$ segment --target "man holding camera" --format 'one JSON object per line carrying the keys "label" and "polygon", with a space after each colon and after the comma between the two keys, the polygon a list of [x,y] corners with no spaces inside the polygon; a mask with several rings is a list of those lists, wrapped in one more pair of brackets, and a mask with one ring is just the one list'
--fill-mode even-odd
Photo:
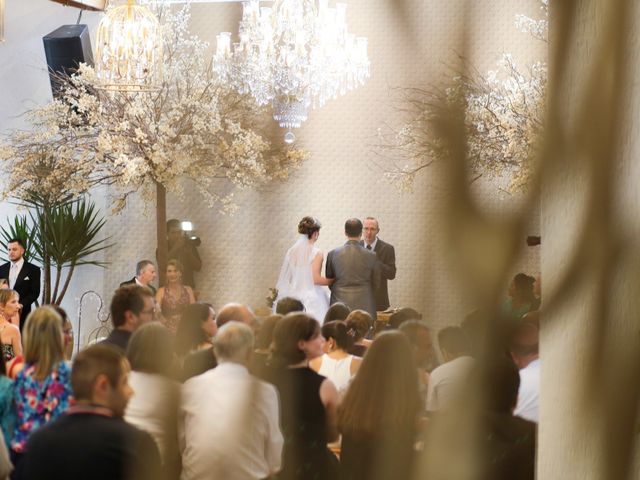
{"label": "man holding camera", "polygon": [[195,290],[194,271],[200,271],[202,264],[197,248],[199,243],[198,240],[190,239],[182,229],[180,221],[176,219],[170,219],[167,224],[168,260],[175,259],[182,263],[184,269],[182,273],[182,283],[191,287]]}

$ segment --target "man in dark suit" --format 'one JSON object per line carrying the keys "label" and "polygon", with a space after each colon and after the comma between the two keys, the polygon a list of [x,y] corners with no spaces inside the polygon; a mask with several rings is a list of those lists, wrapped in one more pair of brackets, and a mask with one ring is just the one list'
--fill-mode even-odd
{"label": "man in dark suit", "polygon": [[378,234],[380,230],[378,221],[373,217],[367,217],[364,222],[364,240],[362,244],[366,249],[374,251],[378,260],[378,266],[380,273],[380,278],[379,287],[375,290],[376,310],[381,311],[388,309],[390,305],[388,291],[387,281],[394,279],[396,275],[395,256],[395,252],[394,247],[378,238]]}
{"label": "man in dark suit", "polygon": [[360,243],[363,226],[361,221],[355,217],[346,221],[345,226],[345,234],[348,240],[344,245],[333,250],[328,253],[326,265],[326,277],[336,279],[330,287],[331,293],[330,303],[343,302],[353,310],[360,309],[367,311],[375,321],[376,315],[376,309],[374,291],[378,285],[378,273],[377,260],[374,253],[366,250]]}
{"label": "man in dark suit", "polygon": [[144,286],[150,289],[155,296],[156,291],[155,287],[151,283],[156,279],[156,269],[154,263],[149,260],[142,260],[136,264],[136,276],[130,280],[121,283],[120,287],[131,285],[137,285]]}
{"label": "man in dark suit", "polygon": [[20,239],[14,238],[8,241],[8,256],[10,261],[0,266],[0,278],[7,278],[9,282],[9,287],[14,290],[19,294],[19,300],[22,305],[22,309],[20,315],[20,329],[22,329],[27,317],[31,310],[32,303],[36,301],[40,294],[40,280],[41,276],[40,269],[36,266],[28,262],[24,258],[25,248],[23,243]]}

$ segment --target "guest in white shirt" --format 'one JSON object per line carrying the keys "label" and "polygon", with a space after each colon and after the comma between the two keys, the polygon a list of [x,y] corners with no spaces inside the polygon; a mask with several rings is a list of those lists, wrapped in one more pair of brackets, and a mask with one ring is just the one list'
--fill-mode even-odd
{"label": "guest in white shirt", "polygon": [[155,440],[162,458],[165,468],[178,468],[177,443],[176,418],[179,401],[179,384],[170,378],[174,366],[173,345],[173,336],[164,326],[157,322],[152,322],[139,327],[132,335],[127,348],[127,356],[132,369],[129,375],[129,384],[134,392],[128,403],[124,417],[127,422],[149,433]]}
{"label": "guest in white shirt", "polygon": [[514,411],[514,415],[537,423],[539,419],[540,362],[539,357],[539,316],[538,311],[528,313],[523,317],[512,338],[510,349],[513,360],[519,369],[520,381],[517,404]]}
{"label": "guest in white shirt", "polygon": [[283,439],[279,426],[279,410],[277,393],[274,387],[251,376],[247,369],[253,349],[254,337],[251,327],[233,320],[220,328],[214,340],[214,353],[219,363],[216,368],[190,379],[183,385],[182,402],[179,414],[179,441],[182,454],[182,480],[218,479],[231,480],[255,480],[267,478],[280,470],[283,444]]}
{"label": "guest in white shirt", "polygon": [[475,361],[470,355],[471,350],[469,341],[464,331],[459,327],[448,327],[438,331],[438,342],[444,363],[432,371],[430,375],[427,393],[427,411],[434,411],[446,407],[456,400],[457,395],[464,385],[468,378],[474,365]]}

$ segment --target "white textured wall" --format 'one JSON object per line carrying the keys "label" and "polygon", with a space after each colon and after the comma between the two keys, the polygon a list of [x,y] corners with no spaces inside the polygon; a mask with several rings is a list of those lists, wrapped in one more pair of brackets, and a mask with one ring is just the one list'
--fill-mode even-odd
{"label": "white textured wall", "polygon": [[[384,0],[355,0],[349,2],[347,17],[351,31],[369,38],[371,77],[365,86],[310,113],[309,119],[297,133],[300,145],[309,150],[311,157],[287,183],[271,185],[260,191],[241,192],[237,197],[240,210],[234,216],[225,216],[203,207],[195,194],[184,202],[169,201],[168,216],[192,220],[204,242],[200,250],[204,263],[203,271],[195,277],[202,297],[219,306],[233,300],[260,306],[276,281],[283,255],[296,236],[296,227],[300,217],[311,214],[324,223],[318,245],[325,252],[342,243],[344,222],[348,217],[373,215],[379,218],[382,238],[396,246],[398,275],[389,285],[392,305],[413,306],[424,312],[436,326],[458,322],[472,307],[459,298],[442,260],[440,228],[433,208],[438,198],[453,193],[444,191],[428,169],[418,183],[414,194],[401,194],[384,182],[372,151],[377,129],[397,117],[389,92],[390,87],[423,85],[443,76],[461,48],[458,31],[467,12],[472,20],[470,32],[473,58],[481,69],[491,68],[502,52],[511,51],[518,58],[530,58],[533,50],[540,54],[540,46],[512,26],[515,13],[535,13],[535,1],[474,2],[470,11],[462,1],[444,2],[415,0],[408,3],[411,15],[405,16],[398,8],[399,2]],[[123,247],[112,252],[113,267],[107,274],[104,287],[112,288],[129,275],[136,258],[153,256],[155,235],[153,209],[147,217],[140,217],[141,204],[135,201],[122,216],[112,219],[108,225],[121,241]],[[192,31],[214,45],[217,32],[225,30],[237,32],[237,19],[241,11],[240,4],[199,4],[192,7]],[[521,270],[534,273],[538,270],[538,250],[528,250],[514,272]],[[512,209],[510,199],[479,197],[483,206],[494,212]],[[531,220],[531,234],[539,233],[535,215]]]}
{"label": "white textured wall", "polygon": [[[426,170],[412,194],[401,194],[384,182],[372,151],[377,129],[398,119],[389,91],[390,87],[417,86],[443,78],[463,47],[461,29],[466,21],[470,56],[481,71],[492,68],[504,50],[523,60],[542,53],[539,45],[513,27],[515,13],[536,13],[536,1],[428,1],[350,0],[347,15],[351,32],[368,37],[372,76],[366,85],[312,113],[298,135],[300,145],[309,150],[311,157],[286,184],[273,184],[259,191],[240,192],[236,197],[241,209],[230,218],[203,207],[195,194],[183,203],[169,199],[168,215],[193,220],[203,241],[200,251],[205,267],[197,278],[202,298],[219,305],[234,299],[260,307],[277,277],[282,255],[295,238],[297,221],[307,213],[318,217],[324,225],[318,246],[325,252],[343,242],[342,227],[346,217],[376,215],[381,223],[381,237],[396,246],[398,275],[389,285],[393,305],[411,305],[424,312],[436,327],[457,322],[473,307],[462,300],[443,260],[446,246],[439,237],[441,227],[434,210],[442,197],[456,193],[444,191],[436,175]],[[3,131],[20,121],[14,118],[31,105],[48,101],[49,93],[41,37],[63,23],[74,23],[78,11],[43,0],[7,1],[7,43],[0,45],[0,61],[4,67],[0,75],[0,121]],[[106,255],[112,266],[106,271],[87,269],[78,272],[66,306],[73,310],[73,300],[87,288],[98,289],[107,300],[119,282],[132,276],[136,260],[155,257],[155,222],[153,205],[146,212],[140,200],[134,198],[123,215],[109,218],[107,229],[119,245]],[[214,44],[216,33],[226,29],[236,33],[241,4],[197,4],[193,6],[192,31]],[[495,213],[512,209],[512,199],[495,197],[493,188],[480,188],[480,205]],[[514,270],[535,273],[538,269],[538,248],[528,249]],[[84,13],[83,22],[89,23],[93,35],[100,14]],[[531,234],[538,234],[538,221],[535,215],[531,218]],[[108,202],[104,195],[95,195],[97,202]],[[13,211],[5,204],[1,213]]]}

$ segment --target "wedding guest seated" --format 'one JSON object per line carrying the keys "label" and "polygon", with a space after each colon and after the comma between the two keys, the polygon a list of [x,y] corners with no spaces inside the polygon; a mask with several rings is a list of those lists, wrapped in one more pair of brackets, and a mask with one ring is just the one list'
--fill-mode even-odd
{"label": "wedding guest seated", "polygon": [[64,354],[65,360],[70,361],[72,357],[73,351],[73,327],[71,322],[66,311],[61,307],[57,305],[50,305],[60,316],[62,318],[63,322],[62,328],[64,340]]}
{"label": "wedding guest seated", "polygon": [[129,340],[133,332],[143,324],[153,321],[155,317],[155,304],[153,296],[150,290],[144,287],[134,285],[118,288],[112,299],[110,308],[112,321],[114,329],[107,338],[100,343],[114,346],[120,349],[123,353],[126,352]]}
{"label": "wedding guest seated", "polygon": [[339,427],[342,434],[341,467],[341,480],[409,480],[412,475],[415,455],[413,447],[416,437],[420,402],[415,374],[415,365],[408,340],[401,332],[382,332],[374,341],[364,358],[358,374],[353,380],[339,408]]}
{"label": "wedding guest seated", "polygon": [[414,309],[409,307],[404,307],[393,313],[390,317],[386,329],[398,329],[403,322],[413,320],[422,320],[422,315]]}
{"label": "wedding guest seated", "polygon": [[18,472],[26,447],[27,441],[32,433],[47,423],[56,419],[65,411],[73,401],[70,378],[71,367],[64,359],[64,344],[62,330],[62,319],[54,309],[48,306],[42,306],[31,312],[26,321],[23,332],[24,338],[24,366],[17,375],[14,384],[14,403],[17,419],[11,443],[12,462]]}
{"label": "wedding guest seated", "polygon": [[285,315],[292,312],[304,312],[305,308],[303,304],[300,300],[290,297],[284,297],[277,302],[275,313],[282,315]]}
{"label": "wedding guest seated", "polygon": [[0,289],[0,340],[2,359],[5,362],[9,362],[17,356],[22,356],[22,347],[21,336],[19,327],[12,323],[12,320],[17,314],[19,318],[20,305],[18,293],[11,289]]}
{"label": "wedding guest seated", "polygon": [[24,463],[23,479],[28,480],[36,479],[69,480],[79,479],[106,480],[154,480],[162,478],[159,455],[155,443],[149,434],[138,429],[122,420],[132,390],[128,383],[128,363],[122,354],[117,350],[105,345],[95,345],[79,353],[74,362],[71,379],[77,405],[69,409],[64,416],[34,434],[29,441]]}
{"label": "wedding guest seated", "polygon": [[[19,304],[18,309],[11,318],[10,321],[12,324],[19,327],[20,325],[20,315],[22,307],[22,306],[23,305]],[[10,281],[6,278],[0,278],[0,290],[6,290],[10,289],[9,282]]]}
{"label": "wedding guest seated", "polygon": [[142,326],[134,332],[128,345],[127,356],[132,370],[129,375],[129,384],[134,391],[127,405],[124,417],[127,422],[150,434],[156,442],[165,469],[174,473],[179,471],[179,461],[177,445],[176,415],[179,402],[179,384],[171,379],[174,366],[174,338],[164,326],[156,321]]}
{"label": "wedding guest seated", "polygon": [[[184,358],[181,380],[183,381],[205,372],[216,367],[217,363],[213,347],[209,347],[189,354]],[[228,303],[220,309],[216,317],[216,324],[219,330],[225,324],[231,321],[236,321],[244,323],[252,328],[255,326],[255,315],[249,307],[238,303]]]}
{"label": "wedding guest seated", "polygon": [[534,422],[538,422],[540,379],[539,336],[539,312],[530,312],[525,315],[513,335],[510,348],[512,358],[519,370],[520,382],[517,405],[514,411],[515,415]]}
{"label": "wedding guest seated", "polygon": [[321,329],[321,333],[325,340],[323,351],[323,355],[310,361],[309,366],[310,368],[332,381],[341,396],[345,393],[350,382],[359,369],[362,359],[354,356],[347,352],[352,345],[354,336],[349,335],[347,325],[342,321],[333,321],[323,325]]}
{"label": "wedding guest seated", "polygon": [[460,327],[446,327],[438,332],[438,342],[444,363],[432,371],[430,375],[427,394],[427,403],[426,407],[428,411],[435,411],[450,405],[457,397],[470,376],[475,360],[470,355],[470,346],[467,336]]}
{"label": "wedding guest seated", "polygon": [[347,317],[345,321],[348,329],[348,333],[353,337],[354,343],[348,351],[348,353],[362,358],[366,352],[367,348],[371,345],[372,341],[366,338],[373,331],[373,320],[369,314],[369,313],[363,310],[353,310]]}
{"label": "wedding guest seated", "polygon": [[502,314],[508,319],[514,321],[520,318],[528,312],[537,310],[540,305],[540,301],[535,295],[534,290],[535,278],[523,273],[517,273],[514,277],[509,287],[508,294],[508,298],[502,303]]}
{"label": "wedding guest seated", "polygon": [[178,260],[172,259],[167,262],[166,273],[166,282],[164,286],[159,288],[155,296],[157,304],[161,307],[161,321],[172,333],[176,333],[183,311],[186,306],[195,302],[195,296],[192,288],[188,285],[184,285],[182,281],[183,271],[183,266]]}
{"label": "wedding guest seated", "polygon": [[337,390],[332,382],[309,368],[309,361],[322,355],[324,342],[318,322],[307,314],[301,313],[291,313],[277,323],[274,332],[274,348],[272,362],[277,371],[274,377],[274,383],[278,391],[280,399],[282,432],[285,440],[282,472],[278,476],[279,480],[304,480],[309,479],[326,480],[337,478],[337,460],[327,448],[327,443],[337,439],[336,410],[339,398]]}
{"label": "wedding guest seated", "polygon": [[493,358],[484,366],[484,373],[481,373],[481,383],[484,387],[486,406],[484,414],[480,418],[481,436],[485,441],[480,458],[484,459],[482,473],[477,477],[482,480],[533,480],[535,476],[536,434],[536,424],[516,416],[512,413],[516,404],[520,382],[517,367],[506,358]]}
{"label": "wedding guest seated", "polygon": [[250,366],[250,372],[254,375],[261,379],[270,381],[272,377],[270,373],[269,360],[271,353],[271,348],[273,340],[273,332],[277,324],[284,316],[275,314],[267,317],[262,321],[256,337],[255,346]]}
{"label": "wedding guest seated", "polygon": [[5,446],[9,446],[15,429],[16,417],[13,403],[14,397],[14,387],[13,382],[7,375],[6,366],[5,362],[0,362],[0,426],[4,440]]}
{"label": "wedding guest seated", "polygon": [[351,309],[345,304],[341,302],[336,302],[331,305],[327,311],[324,318],[323,324],[331,321],[340,320],[346,320],[351,311]]}
{"label": "wedding guest seated", "polygon": [[182,314],[182,319],[177,329],[175,343],[175,351],[179,358],[182,358],[189,353],[212,347],[212,339],[217,331],[217,327],[215,319],[215,312],[210,304],[202,303],[195,303],[186,306]]}
{"label": "wedding guest seated", "polygon": [[180,412],[180,442],[182,453],[182,480],[203,480],[212,478],[258,480],[270,477],[280,469],[283,444],[283,438],[280,430],[278,397],[274,387],[251,376],[247,368],[253,349],[254,336],[250,326],[232,320],[223,325],[214,339],[214,350],[219,363],[216,368],[189,380],[184,384]]}
{"label": "wedding guest seated", "polygon": [[422,406],[426,408],[427,395],[430,373],[437,365],[436,356],[430,331],[426,324],[421,321],[415,320],[410,320],[402,323],[399,329],[409,340],[417,369],[419,390]]}

